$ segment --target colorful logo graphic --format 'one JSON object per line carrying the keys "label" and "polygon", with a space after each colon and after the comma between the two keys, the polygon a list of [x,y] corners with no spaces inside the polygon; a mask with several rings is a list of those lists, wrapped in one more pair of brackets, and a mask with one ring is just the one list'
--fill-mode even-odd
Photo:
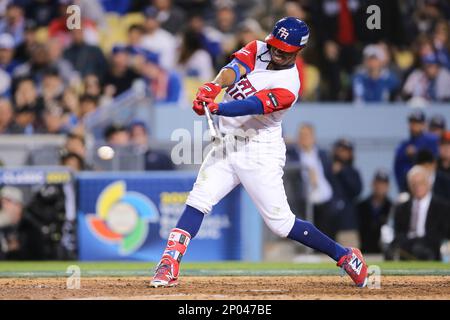
{"label": "colorful logo graphic", "polygon": [[145,240],[148,234],[149,223],[158,222],[159,216],[157,208],[151,200],[141,193],[130,191],[126,191],[126,185],[125,181],[117,181],[107,186],[98,197],[96,204],[96,214],[88,214],[86,218],[88,226],[94,235],[101,240],[110,243],[114,243],[119,245],[119,253],[122,255],[128,255],[138,250]]}

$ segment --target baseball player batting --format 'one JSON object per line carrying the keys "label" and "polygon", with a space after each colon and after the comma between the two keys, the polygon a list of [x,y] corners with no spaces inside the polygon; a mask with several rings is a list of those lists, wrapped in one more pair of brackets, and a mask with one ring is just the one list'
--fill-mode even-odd
{"label": "baseball player batting", "polygon": [[[205,104],[212,114],[219,116],[219,130],[224,137],[221,143],[214,146],[203,162],[194,186],[187,199],[185,209],[175,228],[171,230],[168,241],[151,283],[151,287],[169,287],[177,285],[180,269],[180,263],[191,240],[196,236],[205,215],[210,213],[213,206],[238,185],[242,184],[254,202],[268,227],[279,236],[291,239],[326,254],[337,262],[337,266],[343,268],[358,287],[365,287],[367,282],[367,266],[360,251],[355,248],[347,248],[332,240],[309,222],[298,219],[292,212],[287,201],[282,179],[286,148],[282,135],[281,121],[283,116],[297,101],[300,87],[299,73],[295,62],[297,54],[307,45],[309,34],[309,29],[305,22],[293,17],[285,17],[277,22],[265,41],[253,41],[232,55],[233,60],[221,70],[213,81],[200,87],[193,103],[193,110],[200,115],[205,115]],[[224,87],[227,90],[222,103],[218,103],[214,100]],[[225,146],[225,154],[217,150]],[[242,132],[252,133],[243,137]]]}

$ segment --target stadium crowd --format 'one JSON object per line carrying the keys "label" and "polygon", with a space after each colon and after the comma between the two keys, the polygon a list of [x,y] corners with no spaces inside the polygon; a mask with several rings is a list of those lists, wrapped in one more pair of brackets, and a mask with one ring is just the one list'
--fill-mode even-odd
{"label": "stadium crowd", "polygon": [[[199,84],[210,80],[229,59],[229,55],[254,39],[263,40],[276,21],[283,16],[294,16],[304,20],[312,27],[309,45],[297,59],[302,84],[301,101],[352,102],[374,108],[378,102],[404,102],[423,107],[435,102],[450,103],[450,3],[445,0],[370,1],[356,0],[120,0],[0,0],[0,135],[15,134],[61,134],[67,136],[59,161],[75,171],[97,169],[87,158],[85,118],[128,91],[137,80],[144,82],[157,108],[169,103],[186,107]],[[409,116],[410,136],[396,150],[394,169],[398,191],[410,191],[410,199],[400,205],[388,196],[390,184],[389,173],[381,169],[374,173],[371,195],[360,201],[362,186],[360,174],[354,164],[354,144],[346,139],[338,139],[331,150],[317,149],[314,128],[310,123],[300,126],[297,145],[288,148],[288,161],[301,163],[303,169],[296,182],[299,186],[306,181],[311,188],[300,188],[295,200],[298,213],[303,211],[308,200],[313,204],[316,225],[332,237],[345,230],[358,230],[363,252],[385,253],[387,258],[406,258],[439,259],[438,245],[450,234],[449,218],[445,216],[445,203],[438,199],[450,199],[450,137],[443,117],[439,116],[427,120],[422,112],[414,112]],[[116,146],[137,145],[145,157],[145,170],[173,170],[173,165],[167,155],[149,147],[149,129],[144,122],[135,121],[124,125],[110,124],[104,131],[104,142]],[[21,219],[24,202],[20,190],[5,186],[1,192],[0,230],[14,230]],[[377,4],[381,9],[381,30],[371,30],[366,27],[367,4]],[[393,240],[388,248],[381,245],[382,229],[393,209],[396,217]],[[69,16],[67,9],[72,3],[81,7],[81,29],[68,30],[66,23]],[[8,237],[1,246],[13,252],[18,246],[18,237]],[[427,213],[434,221],[425,224]],[[3,256],[18,257],[4,252]]]}

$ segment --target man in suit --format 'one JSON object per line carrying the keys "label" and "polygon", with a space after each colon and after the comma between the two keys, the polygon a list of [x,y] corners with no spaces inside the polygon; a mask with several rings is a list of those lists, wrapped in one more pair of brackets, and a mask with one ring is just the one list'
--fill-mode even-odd
{"label": "man in suit", "polygon": [[444,200],[449,201],[450,197],[450,176],[444,172],[437,170],[437,160],[431,152],[426,150],[423,150],[418,152],[416,159],[416,164],[420,165],[429,171],[431,181],[432,185],[432,194]]}
{"label": "man in suit", "polygon": [[296,173],[294,182],[297,186],[297,193],[294,198],[299,202],[298,206],[292,205],[301,214],[305,215],[308,205],[312,205],[313,219],[316,226],[331,238],[335,238],[336,232],[337,231],[333,222],[334,217],[333,200],[333,179],[332,162],[327,152],[317,147],[314,127],[310,124],[304,124],[299,127],[298,138],[296,146],[287,150],[287,161],[288,165],[299,164],[300,170],[300,174]]}
{"label": "man in suit", "polygon": [[440,246],[448,234],[448,227],[450,210],[447,204],[432,194],[432,186],[429,171],[422,166],[415,165],[407,174],[407,180],[411,195],[410,200],[399,205],[395,208],[394,219],[394,227],[395,237],[393,242],[393,246],[402,260],[440,260]]}
{"label": "man in suit", "polygon": [[438,166],[437,170],[447,175],[448,176],[450,176],[450,131],[448,131],[444,133],[439,145],[439,151]]}

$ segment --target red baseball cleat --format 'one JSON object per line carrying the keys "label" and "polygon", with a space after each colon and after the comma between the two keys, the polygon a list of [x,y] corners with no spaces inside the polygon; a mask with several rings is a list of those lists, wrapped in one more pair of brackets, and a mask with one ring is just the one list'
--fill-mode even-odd
{"label": "red baseball cleat", "polygon": [[367,278],[368,268],[362,254],[359,249],[354,248],[350,248],[350,252],[346,255],[340,258],[341,259],[337,262],[337,266],[342,268],[351,278],[357,286],[362,288],[367,285]]}
{"label": "red baseball cleat", "polygon": [[150,285],[155,288],[160,287],[172,287],[177,285],[178,283],[177,277],[174,275],[177,275],[179,271],[179,266],[178,262],[173,260],[169,258],[163,258],[160,262],[156,268],[155,275],[151,281]]}
{"label": "red baseball cleat", "polygon": [[170,233],[166,248],[161,259],[156,268],[154,276],[150,283],[150,286],[155,288],[160,287],[172,287],[178,285],[178,279],[181,259],[185,253],[191,238],[189,233],[180,229],[174,228]]}

